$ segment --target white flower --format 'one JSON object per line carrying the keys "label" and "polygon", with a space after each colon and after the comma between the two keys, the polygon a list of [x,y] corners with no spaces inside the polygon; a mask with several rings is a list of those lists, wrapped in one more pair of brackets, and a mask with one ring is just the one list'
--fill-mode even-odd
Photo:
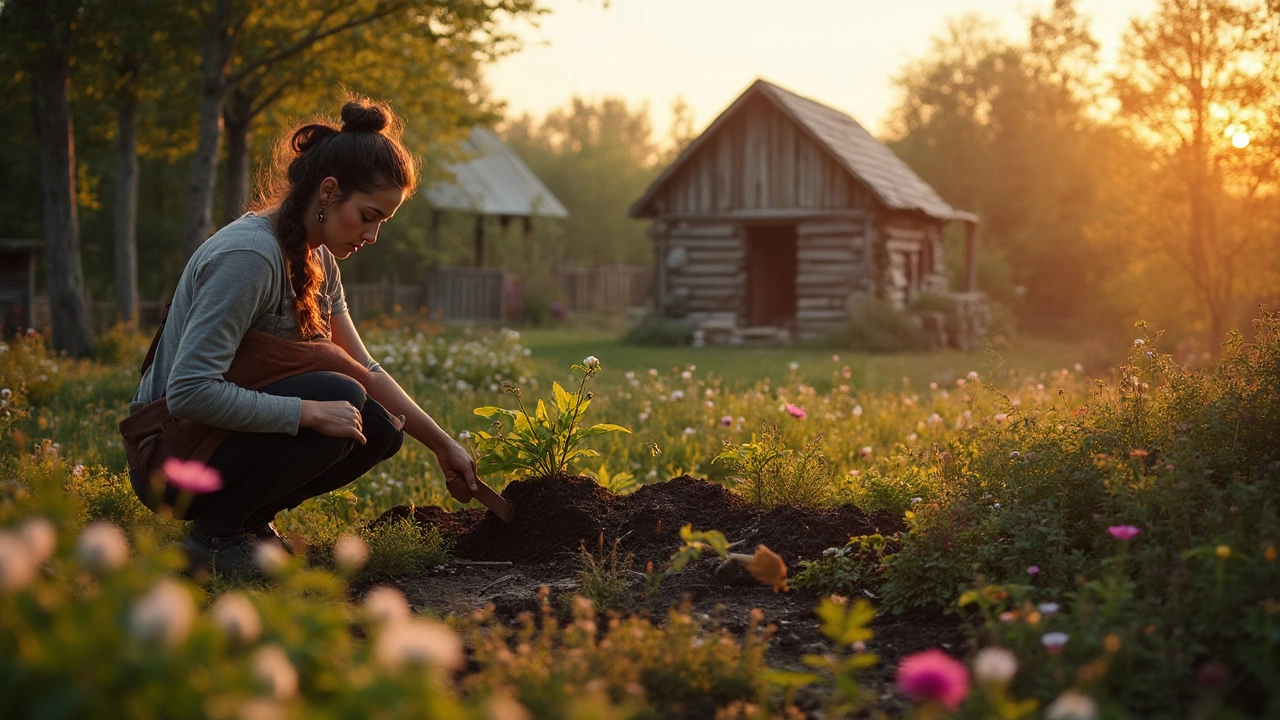
{"label": "white flower", "polygon": [[466,430],[458,432],[458,439],[462,440],[466,440],[471,438],[472,436],[470,432]]}
{"label": "white flower", "polygon": [[8,532],[0,532],[0,591],[16,591],[30,583],[34,576],[37,563],[34,562],[27,544],[18,535]]}
{"label": "white flower", "polygon": [[8,400],[12,395],[12,391],[8,388],[0,389],[0,399]]}
{"label": "white flower", "polygon": [[278,574],[289,564],[290,556],[277,542],[261,542],[256,545],[253,552],[253,558],[256,565],[265,572],[272,575]]}
{"label": "white flower", "polygon": [[793,361],[789,363],[789,366],[790,370],[795,371],[799,369],[799,363],[794,361]]}
{"label": "white flower", "polygon": [[625,379],[630,380],[635,379],[635,372],[633,371],[627,371],[624,375]]}
{"label": "white flower", "polygon": [[274,697],[281,700],[286,700],[295,696],[298,688],[298,674],[283,648],[275,644],[260,647],[254,654],[252,663],[254,679]]}
{"label": "white flower", "polygon": [[1145,345],[1145,340],[1141,338],[1138,338],[1133,341],[1133,345],[1136,347],[1140,347]]}
{"label": "white flower", "polygon": [[930,382],[929,385],[930,390],[937,390],[938,386],[937,382]]}
{"label": "white flower", "polygon": [[684,398],[684,391],[677,389],[671,392],[670,399],[673,400],[679,400]]}
{"label": "white flower", "polygon": [[261,633],[261,622],[257,611],[245,595],[239,592],[228,592],[219,597],[209,610],[214,624],[232,639],[243,644],[253,643]]}
{"label": "white flower", "polygon": [[681,378],[687,381],[691,380],[693,375],[691,371],[686,370],[681,373]]}
{"label": "white flower", "polygon": [[686,427],[683,432],[685,436],[691,436],[695,434],[696,430],[691,427]]}
{"label": "white flower", "polygon": [[195,618],[196,610],[190,594],[182,584],[170,578],[162,578],[141,598],[134,603],[130,612],[129,631],[136,640],[149,643],[161,643],[171,646],[181,643],[188,635]]}
{"label": "white flower", "polygon": [[1008,419],[1008,415],[1005,413],[999,413],[993,416],[996,423],[1003,423]]}
{"label": "white flower", "polygon": [[1042,644],[1048,649],[1050,653],[1055,654],[1060,651],[1063,646],[1069,641],[1069,634],[1062,632],[1051,632],[1042,635]]}
{"label": "white flower", "polygon": [[1058,603],[1050,602],[1046,602],[1039,604],[1038,609],[1044,616],[1052,616],[1060,611],[1060,606]]}
{"label": "white flower", "polygon": [[19,533],[30,554],[30,559],[34,565],[40,565],[49,559],[55,550],[57,541],[57,532],[52,522],[43,517],[35,517],[27,520],[19,527]]}
{"label": "white flower", "polygon": [[363,603],[365,611],[371,619],[380,624],[397,624],[406,622],[410,619],[411,615],[407,602],[402,592],[395,588],[387,586],[380,586],[372,589],[366,596]]}
{"label": "white flower", "polygon": [[1099,714],[1096,702],[1091,698],[1076,690],[1067,690],[1060,695],[1046,708],[1045,715],[1046,720],[1095,720]]}
{"label": "white flower", "polygon": [[974,679],[980,684],[986,684],[1007,685],[1013,678],[1017,671],[1018,665],[1016,657],[1012,652],[1004,648],[988,647],[979,651],[973,662]]}
{"label": "white flower", "polygon": [[378,634],[374,652],[378,661],[387,668],[397,669],[407,664],[423,664],[450,669],[460,668],[465,664],[465,658],[461,642],[455,633],[447,627],[436,622],[424,620],[412,620],[385,626]]}
{"label": "white flower", "polygon": [[914,497],[910,499],[910,504],[914,505],[919,503],[923,501],[923,497]]}
{"label": "white flower", "polygon": [[644,423],[649,417],[649,413],[645,412],[641,412],[638,417],[639,422]]}
{"label": "white flower", "polygon": [[111,571],[121,567],[129,558],[129,547],[124,532],[116,525],[103,521],[96,521],[85,528],[78,538],[76,552],[77,558],[81,565],[90,570],[99,573]]}
{"label": "white flower", "polygon": [[648,371],[649,376],[652,377],[656,377],[658,374],[658,370],[655,368],[650,368]]}
{"label": "white flower", "polygon": [[856,405],[850,413],[855,417],[860,417],[863,413],[863,409],[860,405]]}
{"label": "white flower", "polygon": [[976,380],[980,377],[976,371],[970,371],[967,375],[968,380]]}
{"label": "white flower", "polygon": [[593,356],[587,356],[581,364],[589,370],[595,371],[600,369],[600,362],[598,358],[592,355]]}
{"label": "white flower", "polygon": [[333,555],[336,566],[341,570],[348,573],[356,571],[366,563],[370,553],[367,544],[361,539],[352,535],[343,535],[336,542]]}

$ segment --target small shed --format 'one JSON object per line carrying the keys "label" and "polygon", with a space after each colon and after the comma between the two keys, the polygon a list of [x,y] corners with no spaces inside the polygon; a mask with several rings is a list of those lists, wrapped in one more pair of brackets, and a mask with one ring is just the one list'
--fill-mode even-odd
{"label": "small shed", "polygon": [[475,266],[483,267],[485,263],[484,217],[497,216],[504,227],[514,218],[521,218],[525,235],[532,241],[532,220],[534,216],[561,218],[569,217],[567,210],[548,188],[494,132],[484,127],[474,127],[462,147],[463,160],[447,167],[454,179],[436,183],[424,189],[423,194],[432,209],[431,236],[433,243],[438,243],[439,219],[442,211],[475,213]]}
{"label": "small shed", "polygon": [[704,328],[720,330],[731,341],[819,336],[849,319],[872,298],[887,299],[903,310],[922,293],[948,293],[940,245],[945,224],[956,220],[966,224],[967,293],[950,293],[958,303],[981,303],[974,287],[973,250],[976,215],[952,207],[887,147],[847,114],[758,79],[667,167],[630,209],[632,218],[650,218],[655,254],[655,310],[664,317],[688,317]]}
{"label": "small shed", "polygon": [[10,335],[35,325],[36,256],[43,246],[42,241],[25,239],[0,239],[0,324],[4,335]]}

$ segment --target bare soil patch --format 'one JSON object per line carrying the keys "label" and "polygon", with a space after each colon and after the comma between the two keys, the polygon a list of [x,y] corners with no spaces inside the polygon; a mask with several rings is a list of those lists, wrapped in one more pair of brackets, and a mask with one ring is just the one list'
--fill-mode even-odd
{"label": "bare soil patch", "polygon": [[[509,484],[502,494],[517,506],[514,521],[508,524],[484,510],[470,509],[451,513],[438,508],[392,508],[381,519],[412,516],[421,526],[433,526],[454,543],[454,555],[462,561],[397,581],[416,609],[443,614],[467,613],[493,602],[498,619],[513,620],[524,611],[538,611],[537,589],[547,584],[554,598],[578,591],[581,546],[598,553],[618,541],[621,555],[633,555],[632,592],[624,609],[661,622],[668,608],[687,599],[694,613],[705,615],[738,634],[746,628],[750,611],[758,607],[778,629],[770,644],[768,662],[775,667],[802,668],[802,655],[830,650],[813,612],[820,597],[797,591],[779,593],[748,578],[725,582],[712,574],[720,559],[708,557],[664,578],[657,593],[644,595],[643,570],[649,561],[660,571],[680,546],[679,531],[687,523],[697,530],[720,530],[739,552],[751,552],[761,543],[781,555],[792,573],[801,561],[819,558],[825,549],[844,545],[850,537],[875,533],[890,536],[905,529],[900,519],[887,512],[866,513],[851,505],[829,508],[781,507],[765,511],[750,506],[721,485],[686,476],[647,486],[627,496],[616,496],[599,486],[591,477],[534,478]],[[890,672],[900,657],[931,646],[957,653],[963,652],[964,634],[957,620],[949,616],[921,613],[901,616],[878,616],[873,625],[877,637],[867,645],[882,658],[879,669],[868,673],[867,682],[889,708],[893,707]]]}

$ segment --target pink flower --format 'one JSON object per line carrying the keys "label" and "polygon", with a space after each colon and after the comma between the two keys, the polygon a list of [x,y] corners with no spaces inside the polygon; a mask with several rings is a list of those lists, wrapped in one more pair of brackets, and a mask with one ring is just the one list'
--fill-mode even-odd
{"label": "pink flower", "polygon": [[964,665],[937,649],[930,649],[904,658],[897,669],[897,686],[902,693],[913,700],[935,702],[950,710],[956,709],[967,695],[970,685],[968,671]]}
{"label": "pink flower", "polygon": [[733,416],[725,415],[720,420],[720,424],[725,427],[730,427],[733,423]]}
{"label": "pink flower", "polygon": [[197,494],[204,494],[222,489],[222,481],[218,471],[197,460],[184,461],[170,456],[164,461],[162,469],[169,482],[180,489]]}
{"label": "pink flower", "polygon": [[1036,565],[1032,565],[1027,567],[1026,571],[1029,576],[1037,576],[1040,572],[1040,568]]}
{"label": "pink flower", "polygon": [[1123,541],[1127,541],[1140,533],[1141,529],[1135,526],[1129,525],[1119,525],[1117,526],[1112,526],[1108,528],[1108,533],[1117,539]]}
{"label": "pink flower", "polygon": [[802,420],[806,418],[807,414],[803,408],[786,402],[785,406],[786,412],[796,419]]}

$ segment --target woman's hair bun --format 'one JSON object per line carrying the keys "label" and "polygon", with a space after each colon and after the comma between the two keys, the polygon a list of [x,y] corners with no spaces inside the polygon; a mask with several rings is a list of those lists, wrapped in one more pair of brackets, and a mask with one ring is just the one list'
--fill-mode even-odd
{"label": "woman's hair bun", "polygon": [[342,107],[341,116],[343,123],[342,132],[364,132],[377,133],[383,130],[388,126],[390,119],[387,112],[378,103],[353,101],[347,103]]}

